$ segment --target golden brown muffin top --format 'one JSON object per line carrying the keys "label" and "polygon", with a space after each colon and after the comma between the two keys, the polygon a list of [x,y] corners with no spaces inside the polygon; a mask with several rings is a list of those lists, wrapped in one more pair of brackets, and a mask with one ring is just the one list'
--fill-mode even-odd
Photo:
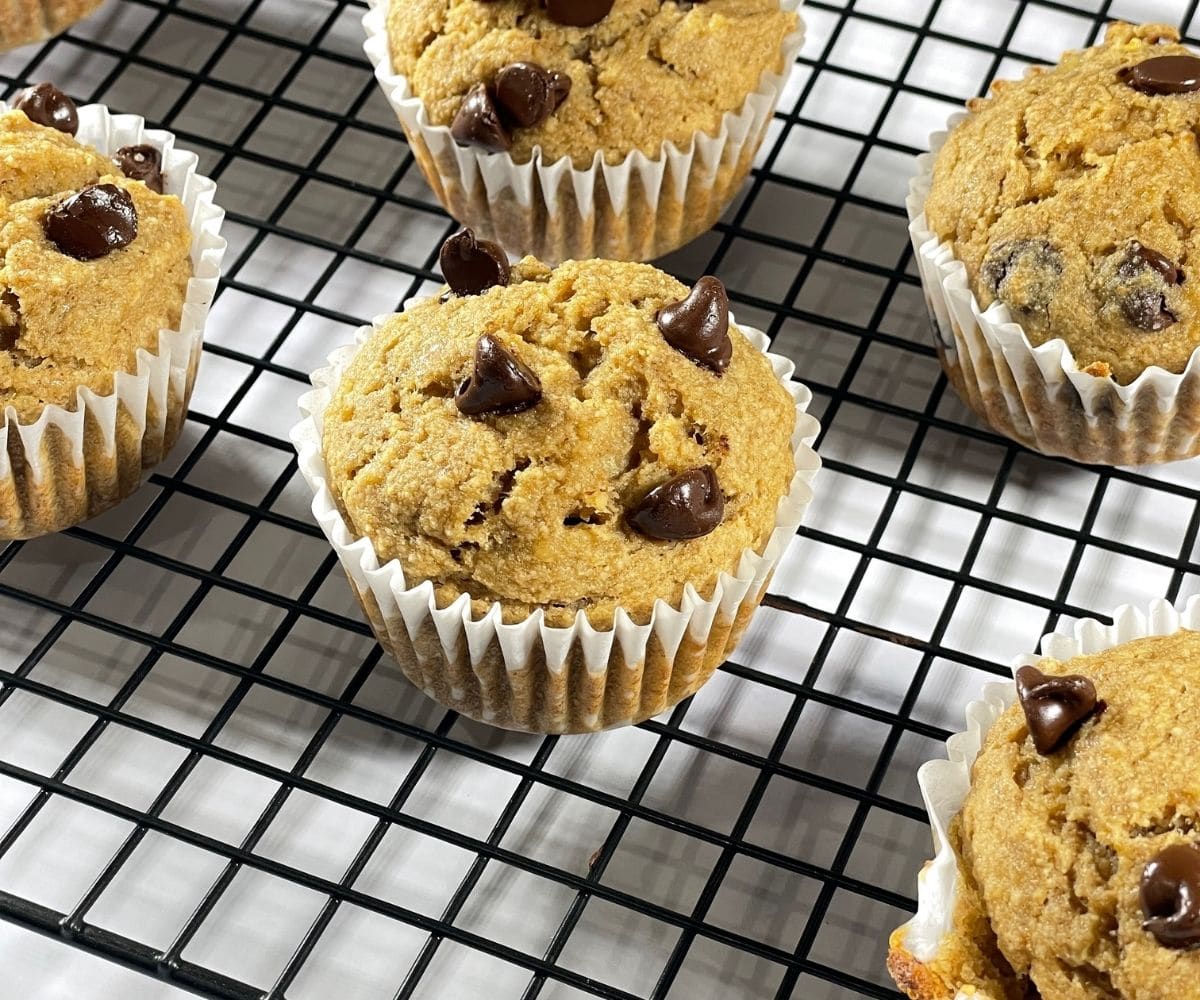
{"label": "golden brown muffin top", "polygon": [[[0,116],[0,328],[0,406],[14,406],[23,422],[34,421],[48,403],[74,409],[77,389],[86,385],[101,395],[112,391],[115,371],[136,372],[136,352],[140,347],[157,353],[159,329],[177,328],[191,272],[189,227],[179,198],[155,194],[143,182],[127,179],[113,162],[61,131],[31,122],[23,111],[12,111]],[[112,185],[131,200],[137,217],[136,236],[128,244],[94,259],[76,259],[49,239],[44,221],[64,202],[95,185]]]}
{"label": "golden brown muffin top", "polygon": [[[345,371],[324,416],[323,446],[332,493],[353,534],[370,538],[382,561],[398,558],[411,584],[432,579],[442,606],[464,593],[472,595],[477,616],[498,600],[510,622],[543,608],[551,625],[569,625],[580,608],[597,627],[610,622],[618,605],[639,621],[648,621],[655,599],[677,602],[690,581],[707,597],[720,572],[733,570],[744,548],[761,548],[774,529],[776,507],[795,474],[791,443],[796,406],[765,358],[734,326],[729,329],[733,357],[721,376],[668,345],[655,320],[660,309],[685,297],[686,287],[649,265],[603,261],[569,262],[553,270],[529,257],[513,268],[509,284],[477,295],[428,300],[378,327]],[[692,540],[654,541],[630,528],[629,512],[654,488],[704,465],[713,468],[724,500],[724,516],[712,532]],[[487,334],[534,374],[542,387],[540,402],[516,414],[466,416],[454,398],[473,371],[475,352]]]}
{"label": "golden brown muffin top", "polygon": [[[971,790],[953,830],[963,873],[956,939],[947,943],[939,968],[945,973],[964,956],[973,956],[979,978],[958,979],[958,984],[982,987],[998,1000],[1021,1000],[1032,983],[1043,1000],[1174,1000],[1195,994],[1200,977],[1200,935],[1191,948],[1166,945],[1149,926],[1141,888],[1149,866],[1170,849],[1200,843],[1200,632],[1184,631],[1170,636],[1138,640],[1099,654],[1037,664],[1053,679],[1075,674],[1089,679],[1101,704],[1050,753],[1038,753],[1022,705],[1013,705],[992,727],[973,769]],[[972,975],[969,960],[953,971]]]}
{"label": "golden brown muffin top", "polygon": [[971,115],[953,130],[936,160],[926,212],[930,227],[966,266],[971,287],[983,307],[1003,300],[1036,346],[1055,338],[1066,340],[1080,368],[1126,385],[1152,364],[1180,373],[1200,341],[1200,273],[1191,273],[1200,258],[1200,157],[1195,136],[1200,125],[1200,93],[1189,87],[1180,93],[1159,78],[1172,67],[1146,61],[1191,55],[1172,26],[1113,24],[1101,46],[1066,54],[1057,67],[994,85],[991,96],[970,102]]}
{"label": "golden brown muffin top", "polygon": [[598,150],[614,164],[636,149],[657,159],[666,140],[687,148],[697,131],[716,135],[724,113],[739,109],[767,71],[783,72],[782,42],[798,25],[797,15],[780,10],[779,0],[709,0],[703,3],[677,3],[672,0],[617,0],[609,13],[594,24],[580,27],[558,24],[536,0],[392,0],[387,23],[394,70],[406,76],[435,125],[452,125],[469,91],[481,82],[492,84],[504,66],[525,61],[569,76],[571,87],[566,100],[538,126],[514,128],[510,153],[518,163],[528,162],[539,145],[548,163],[568,155],[581,170],[590,167]]}
{"label": "golden brown muffin top", "polygon": [[97,8],[103,0],[0,0],[0,50],[22,45],[59,33]]}

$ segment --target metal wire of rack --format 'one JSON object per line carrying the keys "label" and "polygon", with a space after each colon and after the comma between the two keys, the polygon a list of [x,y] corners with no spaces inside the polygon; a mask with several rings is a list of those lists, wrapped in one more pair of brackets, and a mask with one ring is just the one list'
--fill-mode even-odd
{"label": "metal wire of rack", "polygon": [[423,183],[361,53],[357,0],[121,0],[58,39],[0,57],[4,91],[52,78],[78,98],[145,114],[199,153],[229,212],[230,256],[184,441],[135,498],[108,515],[50,539],[8,545],[0,555],[0,599],[8,625],[0,647],[0,919],[209,998],[778,998],[897,997],[881,967],[888,931],[914,908],[915,874],[929,843],[912,773],[958,725],[964,700],[1062,619],[1196,590],[1200,469],[1092,469],[1029,454],[979,426],[954,399],[936,361],[905,230],[903,190],[926,134],[992,79],[1096,39],[1109,18],[1170,20],[1191,32],[1198,0],[808,0],[809,39],[747,189],[715,231],[664,262],[682,277],[722,275],[741,318],[768,331],[816,394],[826,469],[811,519],[801,530],[743,647],[706,690],[665,717],[620,734],[564,739],[495,734],[436,708],[405,684],[369,635],[311,518],[286,432],[308,372],[358,324],[435,284],[436,248],[454,228]]}

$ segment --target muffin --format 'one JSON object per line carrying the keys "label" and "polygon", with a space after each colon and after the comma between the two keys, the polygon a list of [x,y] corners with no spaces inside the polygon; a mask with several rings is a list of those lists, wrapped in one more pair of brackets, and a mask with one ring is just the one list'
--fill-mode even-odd
{"label": "muffin", "polygon": [[600,0],[594,3],[529,0],[375,0],[364,22],[369,36],[366,48],[425,176],[451,215],[514,252],[533,254],[548,262],[596,257],[641,261],[666,254],[711,228],[747,176],[802,38],[796,0],[714,0],[693,4],[647,0]]}
{"label": "muffin", "polygon": [[[1019,667],[1016,685],[969,712],[982,730],[969,735],[979,754],[922,777],[928,800],[941,815],[935,817],[956,870],[949,899],[922,885],[921,913],[948,915],[941,936],[930,948],[926,928],[903,927],[893,938],[889,964],[900,987],[915,1000],[950,1000],[959,994],[1013,1000],[1036,996],[1043,1000],[1163,1000],[1194,995],[1200,971],[1200,782],[1193,765],[1200,746],[1200,632],[1178,627],[1198,625],[1195,602],[1180,620],[1167,606],[1155,610],[1158,618],[1174,617],[1172,634],[1147,636],[1146,620],[1127,615],[1110,633],[1143,636],[1065,660],[1049,658]],[[969,771],[969,790],[950,792]]]}
{"label": "muffin", "polygon": [[6,49],[41,40],[60,33],[96,9],[103,0],[0,0],[0,50]]}
{"label": "muffin", "polygon": [[1113,24],[1101,46],[1066,54],[1057,67],[995,84],[988,98],[975,100],[925,161],[909,198],[913,240],[936,324],[943,367],[964,401],[998,431],[1036,450],[1091,463],[1147,463],[1187,458],[1200,451],[1200,378],[1194,360],[1200,340],[1200,282],[1188,279],[1199,248],[1195,228],[1200,221],[1200,157],[1193,132],[1200,126],[1200,60],[1178,42],[1179,33],[1169,26]]}
{"label": "muffin", "polygon": [[[159,462],[173,444],[182,425],[198,354],[203,318],[215,284],[212,255],[219,242],[210,204],[211,184],[194,176],[195,158],[145,141],[125,143],[122,138],[141,138],[137,119],[115,123],[101,107],[77,109],[70,98],[47,83],[15,94],[12,111],[0,107],[0,251],[0,399],[3,403],[5,447],[0,465],[0,538],[24,538],[60,530],[109,508],[140,485],[143,469]],[[180,197],[190,182],[187,207]]]}
{"label": "muffin", "polygon": [[381,321],[313,380],[322,389],[301,403],[311,416],[296,432],[303,470],[319,494],[314,509],[340,555],[382,643],[420,687],[449,707],[503,727],[552,732],[584,731],[649,718],[695,692],[736,644],[803,509],[817,461],[806,445],[816,424],[802,412],[810,396],[790,381],[791,365],[762,352],[766,340],[731,323],[721,282],[704,277],[691,290],[648,265],[592,260],[551,268],[529,257],[510,269],[501,252],[466,231],[451,239],[441,254],[450,291]]}

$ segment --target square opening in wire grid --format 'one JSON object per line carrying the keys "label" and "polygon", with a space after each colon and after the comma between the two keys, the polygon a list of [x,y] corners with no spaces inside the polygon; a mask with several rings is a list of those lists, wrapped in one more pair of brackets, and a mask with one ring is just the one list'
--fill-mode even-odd
{"label": "square opening in wire grid", "polygon": [[[767,330],[817,392],[830,474],[736,660],[690,705],[639,729],[583,740],[493,736],[425,702],[377,652],[308,515],[285,434],[307,374],[361,322],[431,285],[436,247],[453,226],[425,186],[360,51],[359,0],[119,0],[57,41],[0,56],[0,79],[9,89],[45,77],[173,129],[220,184],[232,248],[184,443],[135,499],[91,526],[0,553],[0,591],[11,625],[0,645],[0,812],[15,832],[0,848],[0,888],[67,914],[107,867],[110,872],[83,919],[151,950],[179,944],[191,985],[216,998],[279,987],[278,996],[408,996],[753,998],[893,996],[881,967],[882,943],[907,906],[925,832],[912,778],[970,694],[1063,614],[1195,588],[1192,520],[1200,483],[1180,473],[1100,473],[1021,453],[975,423],[942,380],[927,334],[900,202],[923,136],[989,80],[1093,39],[1108,15],[1193,22],[1196,3],[915,0],[808,3],[809,40],[747,187],[716,230],[667,262],[690,275],[716,272],[728,281],[739,315]],[[249,864],[230,876],[230,858],[244,849]],[[1144,511],[1170,510],[1166,531]],[[521,903],[545,902],[529,921]]]}

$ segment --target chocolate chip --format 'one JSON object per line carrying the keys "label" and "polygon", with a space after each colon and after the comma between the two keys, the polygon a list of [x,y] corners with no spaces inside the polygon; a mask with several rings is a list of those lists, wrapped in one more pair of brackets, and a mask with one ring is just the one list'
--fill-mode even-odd
{"label": "chocolate chip", "polygon": [[573,84],[571,77],[565,73],[555,70],[549,71],[550,79],[550,90],[552,105],[551,112],[556,111],[569,97]]}
{"label": "chocolate chip", "polygon": [[468,416],[516,414],[533,407],[542,399],[542,389],[537,375],[491,335],[485,334],[477,341],[473,373],[461,386],[455,400],[458,410]]}
{"label": "chocolate chip", "polygon": [[43,82],[19,91],[15,96],[11,105],[14,109],[23,111],[30,120],[37,124],[53,128],[73,136],[77,133],[79,125],[77,106],[70,97],[48,82]]}
{"label": "chocolate chip", "polygon": [[1142,93],[1158,96],[1191,93],[1200,90],[1200,58],[1184,55],[1153,57],[1120,71],[1119,76],[1128,86]]}
{"label": "chocolate chip", "polygon": [[511,136],[500,116],[485,83],[478,83],[468,92],[451,126],[451,134],[458,143],[480,147],[490,152],[504,152],[511,148]]}
{"label": "chocolate chip", "polygon": [[1178,844],[1167,848],[1145,866],[1140,887],[1140,903],[1146,919],[1142,926],[1165,947],[1175,949],[1191,949],[1200,947],[1200,847]]}
{"label": "chocolate chip", "polygon": [[129,245],[136,238],[138,230],[138,216],[133,200],[126,191],[112,184],[102,184],[88,187],[61,202],[45,214],[43,221],[44,234],[62,253],[80,260],[94,260]]}
{"label": "chocolate chip", "polygon": [[1047,310],[1063,270],[1062,255],[1043,238],[1001,240],[990,247],[981,266],[981,279],[994,296],[1019,313],[1043,312]]}
{"label": "chocolate chip", "polygon": [[707,275],[699,280],[684,300],[664,307],[658,314],[657,325],[668,343],[694,361],[720,375],[728,368],[732,355],[732,342],[728,334],[729,320],[728,296],[721,280]]}
{"label": "chocolate chip", "polygon": [[161,153],[157,148],[149,145],[125,146],[119,149],[114,157],[114,162],[128,178],[141,181],[149,188],[159,194],[164,193]]}
{"label": "chocolate chip", "polygon": [[1097,273],[1103,298],[1119,307],[1122,318],[1141,330],[1154,332],[1163,330],[1177,322],[1177,317],[1168,306],[1167,291],[1183,281],[1182,271],[1162,254],[1133,240],[1116,250],[1100,263]]}
{"label": "chocolate chip", "polygon": [[533,127],[544,121],[559,107],[569,94],[571,86],[571,78],[559,72],[551,72],[536,63],[518,62],[503,67],[495,79],[494,100],[506,119],[515,127]]}
{"label": "chocolate chip", "polygon": [[655,540],[674,541],[695,539],[709,534],[719,526],[724,516],[724,499],[714,469],[707,465],[681,474],[650,490],[640,502],[628,511],[626,517],[629,524],[639,534]]}
{"label": "chocolate chip", "polygon": [[1168,285],[1176,285],[1181,283],[1183,277],[1181,272],[1167,257],[1155,250],[1144,246],[1137,241],[1133,241],[1130,245],[1131,254],[1158,273]]}
{"label": "chocolate chip", "polygon": [[10,351],[15,348],[21,329],[21,304],[15,293],[10,289],[5,289],[0,295],[0,350]]}
{"label": "chocolate chip", "polygon": [[491,287],[508,285],[510,270],[506,255],[497,244],[484,240],[477,240],[472,229],[464,229],[446,240],[441,249],[439,257],[440,266],[447,283],[454,294],[464,296],[480,294]]}
{"label": "chocolate chip", "polygon": [[1080,675],[1048,676],[1035,667],[1026,665],[1020,668],[1016,675],[1018,698],[1025,715],[1033,742],[1039,754],[1047,756],[1063,746],[1085,721],[1102,710],[1103,703],[1098,701],[1095,687],[1091,680]]}
{"label": "chocolate chip", "polygon": [[604,19],[612,10],[616,0],[544,0],[548,16],[555,22],[565,26],[582,27],[593,25]]}

